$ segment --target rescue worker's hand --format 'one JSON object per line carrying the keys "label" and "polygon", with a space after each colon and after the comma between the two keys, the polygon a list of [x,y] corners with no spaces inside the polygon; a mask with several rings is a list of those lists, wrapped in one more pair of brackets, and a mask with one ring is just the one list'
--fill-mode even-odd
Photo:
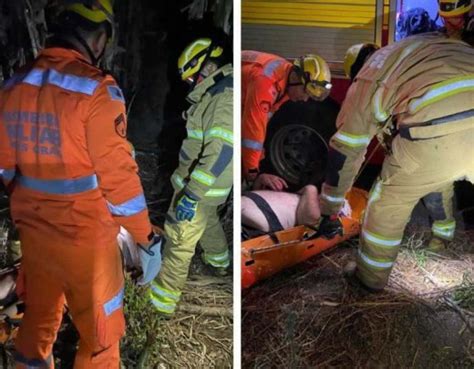
{"label": "rescue worker's hand", "polygon": [[338,235],[343,236],[343,227],[342,223],[340,219],[337,215],[322,215],[322,216],[316,236],[317,237],[323,237],[327,239],[331,239]]}
{"label": "rescue worker's hand", "polygon": [[285,180],[275,175],[263,173],[258,176],[255,181],[253,186],[253,190],[262,190],[267,189],[275,191],[282,191],[288,188],[288,185]]}
{"label": "rescue worker's hand", "polygon": [[178,200],[175,212],[176,212],[176,217],[179,222],[185,220],[190,221],[194,218],[198,204],[198,201],[194,199],[185,193]]}
{"label": "rescue worker's hand", "polygon": [[138,244],[140,262],[143,273],[137,282],[140,285],[145,285],[151,282],[156,276],[159,272],[161,267],[161,246],[164,238],[160,235],[155,233],[150,241],[149,245],[145,246]]}

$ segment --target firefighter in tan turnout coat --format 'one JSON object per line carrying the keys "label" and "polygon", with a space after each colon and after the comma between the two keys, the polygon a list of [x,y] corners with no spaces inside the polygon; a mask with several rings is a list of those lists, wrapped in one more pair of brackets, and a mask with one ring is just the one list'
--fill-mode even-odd
{"label": "firefighter in tan turnout coat", "polygon": [[[329,234],[339,227],[335,215],[343,203],[345,194],[351,186],[372,137],[383,132],[392,136],[392,154],[386,157],[380,177],[372,188],[363,223],[357,260],[356,276],[366,286],[374,290],[382,289],[386,285],[398,253],[406,224],[415,205],[423,196],[441,191],[454,181],[460,179],[474,180],[474,65],[474,49],[461,41],[448,38],[440,34],[427,34],[411,37],[378,50],[366,62],[349,90],[338,118],[338,132],[331,138],[328,172],[321,196],[321,211],[324,216],[320,226],[323,233]],[[439,224],[440,232],[454,228],[452,224]]]}

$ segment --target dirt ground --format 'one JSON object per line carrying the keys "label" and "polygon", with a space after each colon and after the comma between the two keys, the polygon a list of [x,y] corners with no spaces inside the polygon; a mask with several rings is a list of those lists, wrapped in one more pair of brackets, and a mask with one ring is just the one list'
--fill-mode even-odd
{"label": "dirt ground", "polygon": [[474,367],[474,233],[459,232],[446,253],[436,255],[424,250],[429,234],[429,228],[417,226],[407,229],[402,251],[399,256],[388,286],[382,293],[371,294],[362,289],[349,285],[343,276],[343,268],[348,261],[354,258],[357,240],[352,240],[255,286],[243,292],[242,329],[242,368],[249,368],[387,368],[453,369]]}

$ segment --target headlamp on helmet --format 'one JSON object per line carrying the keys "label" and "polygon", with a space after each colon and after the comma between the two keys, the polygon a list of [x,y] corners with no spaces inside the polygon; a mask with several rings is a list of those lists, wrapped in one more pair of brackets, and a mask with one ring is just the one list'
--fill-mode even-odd
{"label": "headlamp on helmet", "polygon": [[304,86],[306,93],[313,99],[317,101],[322,101],[328,97],[332,88],[331,79],[331,75],[329,67],[322,57],[316,55],[310,54],[295,60],[294,64]]}

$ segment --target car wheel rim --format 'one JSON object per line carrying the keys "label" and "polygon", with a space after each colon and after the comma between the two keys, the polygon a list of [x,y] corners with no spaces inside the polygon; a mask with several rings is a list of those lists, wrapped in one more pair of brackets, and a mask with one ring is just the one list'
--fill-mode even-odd
{"label": "car wheel rim", "polygon": [[315,129],[301,124],[289,124],[284,126],[275,133],[270,143],[271,162],[278,175],[285,179],[293,185],[298,185],[310,180],[313,184],[321,181],[324,177],[327,159],[328,147],[325,141]]}

